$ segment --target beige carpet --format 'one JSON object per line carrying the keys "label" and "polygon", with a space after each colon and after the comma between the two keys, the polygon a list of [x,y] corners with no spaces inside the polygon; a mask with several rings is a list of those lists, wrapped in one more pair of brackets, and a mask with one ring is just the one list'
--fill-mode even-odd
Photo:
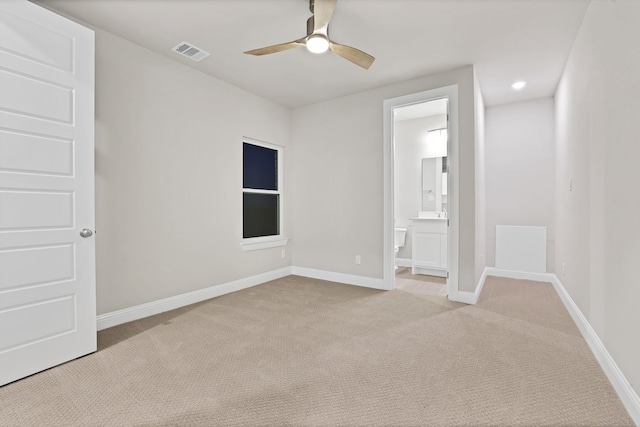
{"label": "beige carpet", "polygon": [[268,425],[347,426],[392,425],[474,425],[577,425],[620,426],[633,424],[550,284],[490,278],[476,307],[448,302],[446,297],[399,291],[386,292],[291,276],[246,290],[99,332],[99,352],[0,388],[0,426],[142,425],[155,426]]}
{"label": "beige carpet", "polygon": [[419,274],[413,275],[410,267],[401,267],[396,270],[396,275],[395,285],[397,289],[417,294],[426,295],[432,295],[447,296],[446,282],[446,278]]}

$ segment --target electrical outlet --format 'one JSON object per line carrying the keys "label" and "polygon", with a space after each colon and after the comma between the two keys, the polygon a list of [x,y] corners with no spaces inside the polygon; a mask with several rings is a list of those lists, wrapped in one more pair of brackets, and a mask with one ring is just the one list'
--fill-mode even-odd
{"label": "electrical outlet", "polygon": [[286,254],[286,250],[283,249],[281,252],[281,258],[285,258]]}
{"label": "electrical outlet", "polygon": [[566,263],[563,263],[562,266],[562,276],[564,277],[566,274]]}
{"label": "electrical outlet", "polygon": [[355,264],[360,265],[361,263],[361,257],[360,255],[356,255],[355,258]]}

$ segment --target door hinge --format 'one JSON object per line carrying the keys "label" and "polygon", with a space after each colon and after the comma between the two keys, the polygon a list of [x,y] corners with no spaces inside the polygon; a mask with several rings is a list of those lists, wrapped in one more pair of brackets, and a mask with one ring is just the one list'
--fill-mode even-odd
{"label": "door hinge", "polygon": [[449,220],[447,217],[447,227],[449,227]]}
{"label": "door hinge", "polygon": [[448,280],[449,276],[449,272],[446,273],[446,277]]}

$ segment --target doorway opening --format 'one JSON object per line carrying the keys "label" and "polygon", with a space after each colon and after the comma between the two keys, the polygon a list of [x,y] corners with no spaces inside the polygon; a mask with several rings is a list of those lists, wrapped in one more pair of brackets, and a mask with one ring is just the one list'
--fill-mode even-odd
{"label": "doorway opening", "polygon": [[408,282],[403,279],[402,286],[416,284],[428,293],[448,295],[449,299],[456,300],[458,292],[458,183],[457,175],[458,147],[457,86],[449,86],[384,101],[385,210],[384,215],[384,276],[385,288],[393,290],[396,286],[396,272],[399,278],[412,279]]}

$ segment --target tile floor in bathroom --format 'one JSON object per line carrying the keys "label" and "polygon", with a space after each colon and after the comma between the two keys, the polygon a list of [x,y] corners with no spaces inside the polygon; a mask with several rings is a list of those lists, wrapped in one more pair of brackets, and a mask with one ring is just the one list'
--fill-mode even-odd
{"label": "tile floor in bathroom", "polygon": [[395,288],[405,291],[417,294],[447,296],[446,285],[446,278],[433,276],[421,275],[420,274],[412,275],[410,267],[400,267],[396,272]]}

